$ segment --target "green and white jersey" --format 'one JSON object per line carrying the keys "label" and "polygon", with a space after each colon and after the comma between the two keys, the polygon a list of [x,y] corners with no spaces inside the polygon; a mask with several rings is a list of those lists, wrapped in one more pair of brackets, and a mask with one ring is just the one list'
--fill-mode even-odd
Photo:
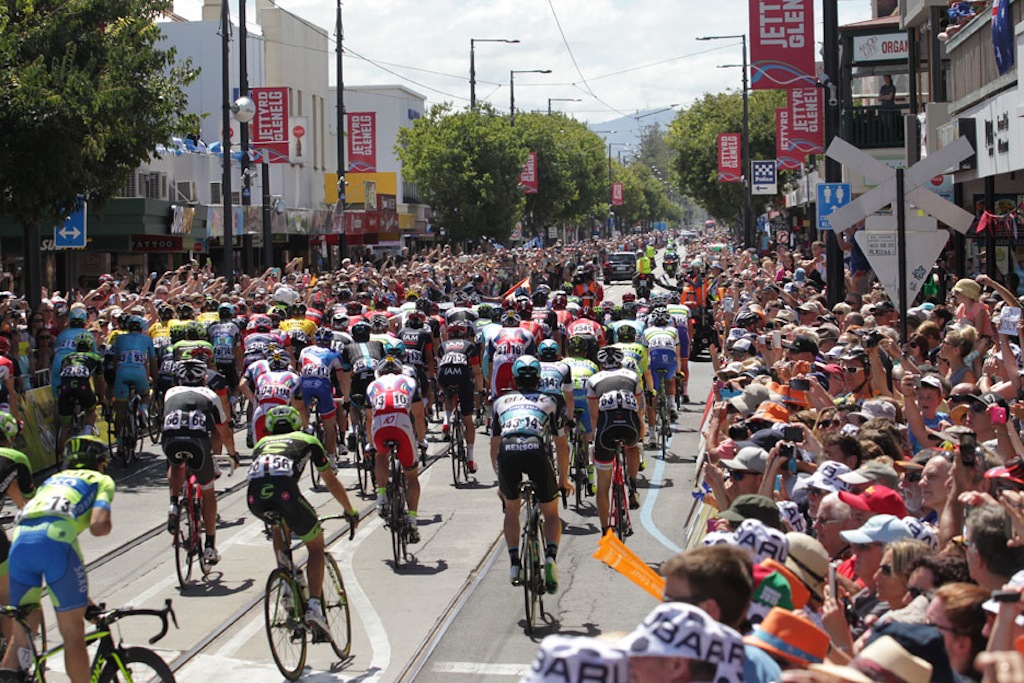
{"label": "green and white jersey", "polygon": [[[60,520],[72,522],[76,535],[80,534],[90,526],[92,508],[109,509],[115,493],[115,482],[110,476],[89,469],[63,470],[46,479],[33,498],[18,515],[19,524],[30,520],[51,518],[56,521]],[[76,539],[63,539],[70,543]]]}

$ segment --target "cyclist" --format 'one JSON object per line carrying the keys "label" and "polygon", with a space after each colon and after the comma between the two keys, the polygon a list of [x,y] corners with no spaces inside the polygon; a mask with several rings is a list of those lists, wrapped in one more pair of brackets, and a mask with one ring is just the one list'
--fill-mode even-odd
{"label": "cyclist", "polygon": [[584,307],[581,311],[581,316],[569,323],[566,327],[566,335],[570,337],[578,335],[583,336],[587,339],[588,343],[587,357],[596,363],[597,350],[606,343],[604,327],[595,317],[594,308]]}
{"label": "cyclist", "polygon": [[[297,483],[307,462],[318,469],[330,493],[343,508],[353,530],[359,523],[359,513],[353,507],[343,486],[336,477],[329,464],[323,446],[317,438],[302,431],[302,418],[296,409],[290,406],[275,406],[268,411],[266,419],[268,435],[259,441],[253,454],[253,462],[249,468],[247,500],[249,509],[255,516],[270,524],[279,518],[306,546],[308,552],[307,575],[310,596],[304,618],[306,623],[328,632],[321,602],[325,552],[324,536],[315,510],[301,493]],[[276,558],[281,558],[283,544],[290,541],[277,529],[272,539]]]}
{"label": "cyclist", "polygon": [[75,303],[68,313],[68,327],[60,332],[56,337],[54,348],[54,356],[51,368],[51,386],[54,398],[59,398],[60,380],[60,369],[64,357],[75,351],[76,344],[75,340],[85,330],[88,314],[85,306]]}
{"label": "cyclist", "polygon": [[428,405],[434,400],[432,384],[431,380],[436,377],[436,363],[434,341],[433,335],[430,328],[425,325],[427,319],[421,310],[411,310],[406,317],[406,325],[399,330],[398,337],[405,346],[405,355],[404,363],[416,369],[416,379],[421,395]]}
{"label": "cyclist", "polygon": [[171,344],[170,329],[170,322],[174,319],[175,313],[173,308],[166,304],[161,303],[156,310],[158,320],[150,325],[148,332],[159,355],[163,349]]}
{"label": "cyclist", "polygon": [[[365,403],[366,393],[370,384],[375,378],[376,363],[384,357],[383,345],[378,341],[371,340],[370,326],[366,321],[358,320],[350,329],[353,341],[345,347],[341,357],[341,384],[343,395],[346,400],[344,407],[346,411],[351,410],[367,409],[366,418],[371,416]],[[348,436],[350,451],[355,449],[355,432],[351,431]]]}
{"label": "cyclist", "polygon": [[689,403],[688,388],[688,381],[689,377],[688,364],[691,348],[691,336],[690,331],[693,324],[689,307],[685,305],[669,303],[667,309],[672,321],[676,328],[679,339],[679,369],[678,376],[681,381],[681,391],[683,403]]}
{"label": "cyclist", "polygon": [[507,310],[501,316],[501,327],[487,344],[486,357],[491,370],[490,387],[491,400],[512,389],[513,385],[512,366],[521,355],[535,353],[536,345],[534,337],[528,332],[520,327],[520,316],[513,310]]}
{"label": "cyclist", "polygon": [[281,321],[278,327],[291,341],[292,349],[296,358],[305,347],[312,343],[317,327],[314,323],[305,317],[307,309],[304,303],[294,303],[288,309],[288,318]]}
{"label": "cyclist", "polygon": [[653,257],[641,250],[636,252],[636,272],[633,278],[633,286],[640,298],[646,298],[650,293],[651,287],[650,280],[652,276],[654,265]]}
{"label": "cyclist", "polygon": [[[86,569],[77,537],[88,528],[93,536],[105,536],[111,532],[111,505],[115,491],[115,482],[105,472],[110,451],[103,440],[92,436],[79,436],[70,440],[66,457],[66,469],[48,478],[18,516],[8,561],[11,603],[20,606],[39,603],[42,584],[45,580],[53,603],[63,644],[66,671],[73,683],[84,683],[90,680],[88,653],[86,648],[84,617],[89,602]],[[23,629],[13,629],[13,647],[8,648],[1,666],[9,670],[18,668],[18,653],[28,647]],[[29,616],[33,628],[38,626],[39,610]]]}
{"label": "cyclist", "polygon": [[[372,411],[371,439],[377,452],[385,453],[388,449],[387,442],[392,441],[397,442],[396,455],[404,470],[408,499],[409,543],[419,543],[420,537],[417,526],[417,519],[420,490],[416,452],[417,438],[411,411],[413,404],[420,400],[419,389],[415,379],[404,372],[402,362],[394,356],[388,355],[376,365],[376,378],[368,387],[366,397]],[[377,490],[376,508],[382,516],[387,502],[386,491],[390,464],[385,457],[375,459]]]}
{"label": "cyclist", "polygon": [[75,351],[64,357],[60,369],[61,387],[57,403],[60,426],[57,447],[57,453],[63,453],[73,418],[75,403],[84,411],[84,421],[87,428],[95,434],[97,394],[90,381],[94,377],[96,381],[98,393],[103,394],[105,390],[101,371],[103,359],[94,349],[95,339],[90,332],[83,332],[75,338]]}
{"label": "cyclist", "polygon": [[454,386],[455,394],[451,397],[446,397],[443,431],[446,441],[449,437],[451,414],[457,400],[461,411],[467,448],[467,467],[470,473],[475,473],[477,469],[474,456],[475,432],[473,423],[474,393],[483,389],[483,382],[480,364],[480,355],[478,346],[470,337],[469,323],[463,318],[448,324],[448,339],[440,344],[439,350],[438,383],[443,390]]}
{"label": "cyclist", "polygon": [[567,406],[573,403],[573,386],[571,368],[562,358],[558,343],[550,338],[538,343],[537,354],[541,364],[541,379],[539,387],[539,391],[553,397],[558,404],[560,420],[566,424],[572,424],[567,411]]}
{"label": "cyclist", "polygon": [[584,444],[588,453],[588,461],[587,472],[590,495],[593,495],[593,488],[595,483],[594,470],[590,446],[593,438],[593,422],[591,417],[586,388],[587,381],[591,376],[599,371],[598,365],[586,357],[589,345],[587,339],[581,336],[569,337],[567,344],[567,354],[565,361],[569,365],[573,382],[573,397],[574,413],[578,427],[582,430]]}
{"label": "cyclist", "polygon": [[[134,387],[137,394],[141,400],[140,406],[144,406],[148,398],[150,385],[150,377],[156,377],[158,370],[155,349],[151,338],[143,333],[143,319],[137,315],[130,315],[127,320],[125,333],[118,336],[112,343],[114,362],[115,433],[120,437],[123,420],[130,387]],[[140,408],[140,415],[145,414],[144,408]]]}
{"label": "cyclist", "polygon": [[240,378],[240,369],[242,358],[242,348],[240,344],[241,331],[235,320],[235,307],[229,303],[221,303],[217,309],[218,320],[209,324],[207,328],[207,336],[213,348],[213,355],[217,370],[225,379],[231,392],[236,394]]}
{"label": "cyclist", "polygon": [[[234,442],[234,432],[230,423],[231,409],[229,391],[227,380],[218,370],[214,369],[214,359],[212,351],[204,347],[197,347],[192,349],[190,353],[185,359],[200,360],[207,368],[205,386],[217,396],[223,408],[225,414],[229,416],[229,421],[218,425],[216,430],[212,434],[212,454],[219,457],[223,446],[227,450],[232,466],[232,473],[240,464],[238,453]],[[220,476],[219,464],[214,458],[213,465],[216,477]]]}
{"label": "cyclist", "polygon": [[[545,539],[545,588],[550,594],[558,590],[557,555],[561,532],[561,521],[558,515],[557,498],[560,490],[572,491],[568,479],[568,444],[556,401],[549,395],[539,391],[542,373],[541,362],[533,355],[521,355],[513,362],[512,373],[515,384],[514,389],[494,399],[491,447],[492,464],[498,476],[499,488],[505,507],[503,531],[510,559],[510,581],[516,586],[521,584],[521,564],[519,554],[520,484],[525,473],[535,488],[543,519],[543,532]],[[557,479],[547,444],[549,437],[554,439],[558,468]]]}
{"label": "cyclist", "polygon": [[[675,406],[676,390],[676,381],[675,377],[680,365],[680,349],[678,333],[666,308],[655,308],[647,320],[648,324],[644,331],[644,336],[650,357],[650,367],[653,380],[654,393],[661,392],[663,380],[670,408],[670,415],[673,422],[678,416]],[[648,424],[653,425],[653,413],[657,403],[653,399],[648,410]],[[652,429],[650,447],[656,447],[655,433]]]}
{"label": "cyclist", "polygon": [[255,406],[251,422],[255,442],[267,435],[264,422],[267,411],[275,405],[292,405],[304,412],[304,406],[301,399],[301,377],[293,371],[283,350],[276,348],[271,351],[266,363],[266,370],[258,373],[248,373],[239,386],[251,404]]}
{"label": "cyclist", "polygon": [[187,464],[189,473],[194,474],[202,494],[202,510],[206,531],[205,560],[211,565],[219,562],[220,556],[215,546],[217,507],[211,439],[214,429],[227,423],[227,414],[220,398],[206,385],[207,367],[202,361],[192,359],[177,362],[175,372],[177,386],[171,388],[164,397],[164,414],[161,441],[162,449],[168,460],[168,476],[170,495],[170,505],[168,509],[168,532],[174,533],[177,525],[179,496],[185,481]]}
{"label": "cyclist", "polygon": [[198,348],[203,348],[209,350],[212,356],[214,353],[214,348],[207,338],[206,326],[197,321],[187,321],[184,328],[185,334],[184,338],[174,342],[171,347],[172,355],[175,361],[179,361],[191,357],[192,350]]}
{"label": "cyclist", "polygon": [[639,450],[637,446],[640,436],[640,419],[639,414],[641,393],[640,380],[636,372],[622,368],[623,358],[622,350],[612,345],[599,350],[600,371],[587,380],[587,394],[592,416],[595,416],[595,441],[594,456],[597,472],[597,507],[603,535],[609,528],[609,494],[617,440],[626,447],[629,506],[633,510],[639,507],[636,491],[636,478],[639,467]]}
{"label": "cyclist", "polygon": [[[648,349],[639,341],[635,327],[626,326],[619,329],[618,342],[612,346],[621,350],[623,354],[622,367],[635,372],[641,380],[641,389],[649,391],[654,385],[653,378],[650,368],[650,359]],[[640,470],[645,469],[646,464],[641,451],[640,456]],[[646,401],[641,401],[640,414],[644,415]],[[641,420],[641,441],[644,434],[645,421]]]}
{"label": "cyclist", "polygon": [[[35,493],[35,485],[32,474],[31,463],[25,454],[13,448],[13,440],[20,431],[19,421],[9,413],[0,411],[0,481],[2,485],[0,496],[7,495],[20,510]],[[7,564],[10,547],[10,541],[5,531],[0,527],[0,600],[5,604],[10,604],[9,599],[8,570]],[[10,620],[5,620],[1,627],[5,636],[10,637]]]}
{"label": "cyclist", "polygon": [[303,348],[299,355],[301,393],[307,413],[313,401],[317,400],[318,408],[324,431],[328,458],[333,468],[337,469],[339,450],[343,454],[347,453],[345,446],[338,443],[337,412],[334,397],[334,383],[339,380],[343,365],[340,355],[331,348],[334,338],[334,332],[328,328],[319,328],[313,336],[314,345]]}

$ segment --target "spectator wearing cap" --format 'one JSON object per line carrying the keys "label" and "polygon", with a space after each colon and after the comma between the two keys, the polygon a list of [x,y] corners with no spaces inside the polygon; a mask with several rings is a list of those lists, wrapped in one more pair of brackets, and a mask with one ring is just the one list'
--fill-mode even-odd
{"label": "spectator wearing cap", "polygon": [[555,633],[544,638],[528,672],[520,679],[520,683],[552,683],[589,680],[610,683],[629,680],[629,661],[625,651],[614,644],[594,638],[580,636],[574,637]]}
{"label": "spectator wearing cap", "polygon": [[841,533],[842,538],[853,546],[855,553],[854,568],[856,576],[864,585],[864,589],[853,597],[853,609],[861,624],[871,614],[879,616],[888,610],[888,605],[878,599],[875,578],[882,561],[885,544],[910,537],[910,532],[897,516],[889,514],[877,514],[870,518],[859,528]]}
{"label": "spectator wearing cap", "polygon": [[967,518],[964,538],[970,575],[976,583],[990,592],[1001,588],[1017,570],[1024,566],[1024,547],[1006,547],[1011,537],[1011,524],[1008,513],[999,505],[987,504],[973,509]]}
{"label": "spectator wearing cap", "polygon": [[790,532],[785,535],[788,546],[788,553],[784,561],[784,566],[792,572],[809,592],[808,609],[815,613],[820,609],[825,597],[825,585],[828,577],[829,557],[827,551],[821,543],[808,535],[797,532]]}
{"label": "spectator wearing cap", "polygon": [[[744,645],[739,632],[716,621],[708,614],[694,605],[681,602],[659,604],[637,628],[617,643],[629,656],[630,680],[634,683],[697,683],[707,681],[721,683],[754,683],[743,675],[746,661]],[[587,680],[567,678],[562,680]]]}
{"label": "spectator wearing cap", "polygon": [[815,471],[801,483],[807,492],[808,506],[808,514],[812,519],[816,517],[822,500],[827,494],[848,489],[847,485],[839,479],[840,475],[850,472],[850,468],[838,461],[825,461],[819,465]]}
{"label": "spectator wearing cap", "polygon": [[711,487],[719,510],[726,510],[736,497],[746,494],[756,494],[760,488],[766,467],[768,454],[764,449],[753,445],[741,447],[733,458],[721,460],[717,466],[709,462],[704,465],[704,475],[707,482]]}
{"label": "spectator wearing cap", "polygon": [[916,453],[930,443],[927,430],[937,430],[942,421],[949,421],[949,415],[938,411],[947,391],[948,387],[938,375],[916,375],[905,373],[900,384],[900,390],[904,398],[904,413],[910,433],[911,450]]}
{"label": "spectator wearing cap", "polygon": [[[666,579],[663,600],[667,602],[676,601],[692,604],[703,610],[717,621],[738,631],[742,630],[754,590],[752,558],[749,552],[734,545],[713,545],[693,548],[683,551],[661,565],[660,573]],[[766,653],[748,645],[745,649],[746,660],[743,669],[745,683],[766,683],[777,680],[781,673],[780,667]]]}
{"label": "spectator wearing cap", "polygon": [[780,513],[776,505],[770,498],[760,495],[745,494],[736,497],[732,502],[729,508],[719,513],[719,518],[728,521],[732,529],[738,527],[745,519],[755,519],[760,521],[768,527],[778,530],[783,529]]}
{"label": "spectator wearing cap", "polygon": [[783,346],[786,350],[787,360],[799,362],[804,361],[812,363],[816,360],[819,350],[816,338],[810,334],[797,334],[792,341],[784,341]]}
{"label": "spectator wearing cap", "polygon": [[[848,485],[851,492],[858,495],[864,492],[869,487],[879,485],[893,492],[898,488],[898,475],[893,467],[880,460],[870,460],[856,470],[839,476],[839,480]],[[899,500],[899,514],[896,507],[883,512],[902,515],[905,514],[905,507],[897,494],[895,497],[891,496],[885,500],[890,501]],[[855,508],[866,511],[881,512],[884,510],[870,510],[869,508],[851,503]]]}
{"label": "spectator wearing cap", "polygon": [[986,612],[983,606],[989,597],[988,591],[972,583],[948,583],[938,588],[927,609],[927,623],[936,627],[940,631],[951,666],[956,673],[978,680],[978,673],[973,667],[974,660],[978,653],[985,649],[987,640],[983,633],[987,622]]}
{"label": "spectator wearing cap", "polygon": [[872,312],[877,326],[891,327],[893,328],[897,326],[899,319],[899,314],[895,306],[891,300],[887,298],[882,301],[875,304],[872,308]]}

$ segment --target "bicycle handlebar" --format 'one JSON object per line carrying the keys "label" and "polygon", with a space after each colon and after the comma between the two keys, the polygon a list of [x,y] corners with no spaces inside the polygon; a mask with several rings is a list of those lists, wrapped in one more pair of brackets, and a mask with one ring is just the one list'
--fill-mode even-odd
{"label": "bicycle handlebar", "polygon": [[95,609],[99,612],[93,618],[99,628],[103,628],[123,618],[133,616],[155,616],[161,620],[161,630],[154,636],[148,640],[149,644],[154,644],[166,636],[169,629],[169,620],[178,629],[178,624],[171,599],[166,599],[164,607],[160,609],[139,609],[128,606],[118,608],[105,612],[105,603],[99,603]]}

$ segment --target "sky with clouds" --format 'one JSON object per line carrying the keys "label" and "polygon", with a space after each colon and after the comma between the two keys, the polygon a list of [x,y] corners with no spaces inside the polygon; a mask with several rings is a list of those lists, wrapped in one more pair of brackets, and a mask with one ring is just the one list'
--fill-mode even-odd
{"label": "sky with clouds", "polygon": [[[458,107],[468,106],[470,38],[519,39],[520,44],[476,43],[477,98],[508,112],[510,70],[551,69],[551,74],[524,73],[515,75],[516,110],[547,110],[548,98],[580,99],[552,102],[552,107],[590,124],[694,101],[704,93],[740,87],[740,70],[716,68],[743,60],[739,40],[699,42],[697,36],[746,33],[748,0],[373,0],[346,0],[344,7],[346,85],[400,83],[426,96],[428,103],[451,101]],[[277,5],[329,31],[331,38],[331,77],[333,85],[335,3],[328,0],[278,0]],[[838,0],[840,24],[871,18],[870,0]],[[175,12],[188,19],[199,19],[203,0],[174,0]],[[821,38],[821,2],[814,2],[818,42]],[[248,14],[251,23],[255,15],[255,0],[250,0]],[[238,0],[230,0],[235,16]]]}

